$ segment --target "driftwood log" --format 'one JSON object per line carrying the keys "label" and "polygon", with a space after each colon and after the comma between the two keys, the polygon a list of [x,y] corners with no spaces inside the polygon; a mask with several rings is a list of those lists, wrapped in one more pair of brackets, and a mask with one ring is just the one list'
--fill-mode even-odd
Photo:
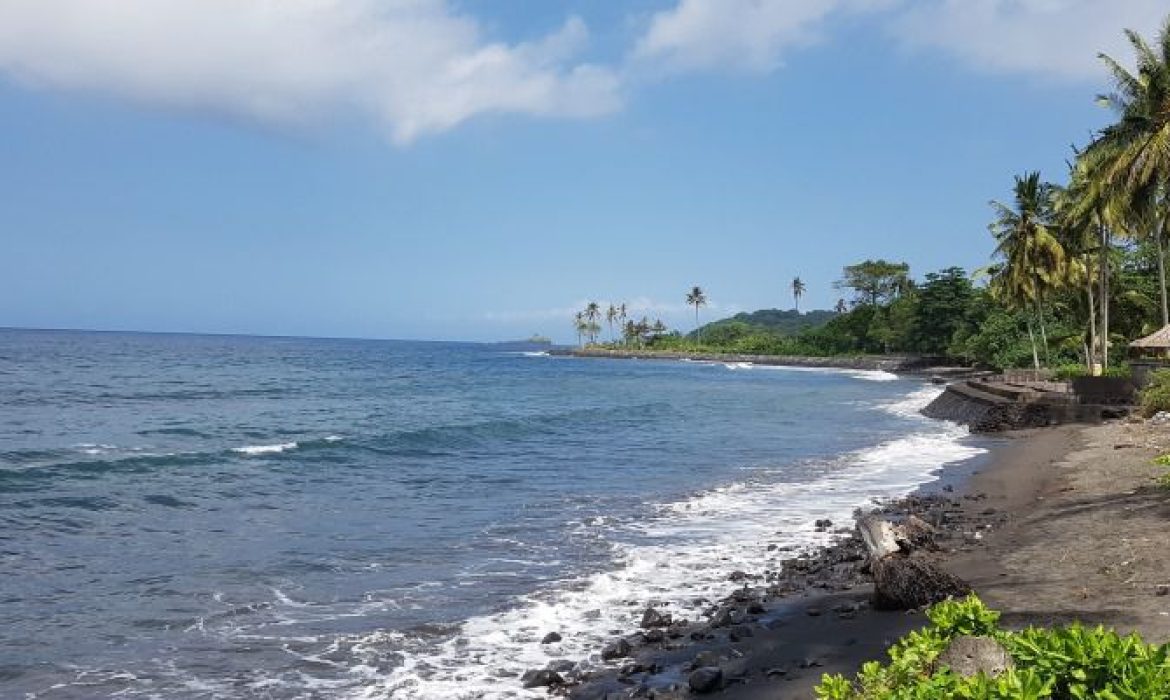
{"label": "driftwood log", "polygon": [[933,545],[934,530],[930,525],[913,516],[897,526],[874,513],[858,519],[857,528],[869,554],[871,572],[874,579],[874,608],[902,610],[930,605],[952,596],[961,596],[971,592],[970,585],[924,557],[913,555],[915,551]]}

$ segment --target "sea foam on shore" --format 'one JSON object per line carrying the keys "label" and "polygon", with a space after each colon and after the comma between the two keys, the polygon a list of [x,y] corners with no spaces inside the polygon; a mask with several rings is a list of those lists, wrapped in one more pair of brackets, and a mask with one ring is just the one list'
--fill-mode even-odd
{"label": "sea foam on shore", "polygon": [[[582,537],[604,538],[614,547],[617,564],[612,570],[565,581],[514,601],[506,611],[470,618],[453,632],[430,639],[380,634],[352,641],[372,659],[387,645],[396,649],[402,663],[386,674],[369,665],[354,670],[367,680],[358,697],[477,698],[544,697],[544,691],[523,691],[517,678],[526,670],[545,667],[551,660],[566,659],[591,667],[599,665],[598,651],[618,634],[636,630],[642,610],[650,603],[678,618],[697,619],[705,608],[731,591],[730,572],[762,573],[767,567],[767,545],[775,544],[775,560],[830,544],[837,535],[812,528],[818,518],[848,525],[853,510],[873,501],[900,496],[933,479],[940,467],[976,456],[985,450],[965,442],[966,430],[952,424],[931,422],[916,413],[941,391],[935,387],[926,387],[876,408],[921,422],[917,429],[903,437],[820,463],[821,476],[805,483],[773,482],[763,478],[725,485],[680,501],[659,504],[652,518],[632,523],[582,522],[577,525]],[[540,644],[543,635],[557,631],[564,639],[554,644]]]}

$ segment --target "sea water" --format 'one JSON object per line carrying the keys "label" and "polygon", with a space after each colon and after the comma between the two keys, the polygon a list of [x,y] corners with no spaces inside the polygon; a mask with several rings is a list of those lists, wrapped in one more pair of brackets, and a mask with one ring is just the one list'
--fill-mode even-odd
{"label": "sea water", "polygon": [[[797,551],[828,543],[834,535],[812,527],[819,518],[845,523],[854,509],[930,482],[942,466],[971,458],[982,450],[958,427],[925,419],[916,413],[939,389],[881,372],[805,370],[721,363],[576,359],[475,344],[3,330],[0,338],[0,697],[55,698],[490,698],[541,697],[520,687],[519,674],[558,658],[599,666],[598,651],[614,634],[631,630],[648,602],[694,620],[708,602],[728,593],[730,571],[762,572]],[[541,643],[554,630],[563,641]]]}

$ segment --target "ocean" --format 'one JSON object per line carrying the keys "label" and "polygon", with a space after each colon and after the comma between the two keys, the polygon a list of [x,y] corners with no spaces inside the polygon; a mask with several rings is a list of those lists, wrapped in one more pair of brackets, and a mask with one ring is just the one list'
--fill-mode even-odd
{"label": "ocean", "polygon": [[[812,527],[821,518],[848,525],[852,510],[934,481],[942,466],[971,459],[985,450],[961,428],[917,415],[939,388],[884,373],[673,361],[575,359],[478,344],[55,331],[0,330],[0,698],[526,698],[545,694],[520,689],[519,674],[558,658],[599,665],[598,651],[616,633],[631,631],[649,602],[687,619],[730,591],[730,571],[763,572],[797,551],[828,543],[834,535]],[[560,643],[540,643],[549,631],[563,635]]]}

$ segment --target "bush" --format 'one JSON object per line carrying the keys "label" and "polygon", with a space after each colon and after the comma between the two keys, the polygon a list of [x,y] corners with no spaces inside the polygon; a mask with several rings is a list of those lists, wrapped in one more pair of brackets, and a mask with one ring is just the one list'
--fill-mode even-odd
{"label": "bush", "polygon": [[1144,417],[1149,418],[1162,411],[1170,411],[1170,370],[1156,370],[1149,375],[1148,385],[1141,391],[1140,398],[1142,413]]}
{"label": "bush", "polygon": [[[1054,378],[1058,380],[1068,380],[1091,375],[1090,371],[1082,364],[1064,364],[1054,368]],[[1108,367],[1104,369],[1101,376],[1105,377],[1122,378],[1131,378],[1131,371],[1129,366],[1125,364],[1121,364]]]}
{"label": "bush", "polygon": [[[962,600],[942,602],[928,610],[931,627],[911,633],[889,648],[890,663],[867,662],[853,681],[841,675],[824,675],[816,693],[823,700],[923,700],[941,698],[1001,700],[1039,700],[1043,698],[1108,698],[1116,700],[1145,700],[1170,697],[1170,645],[1147,645],[1136,634],[1123,637],[1102,627],[1088,629],[1077,624],[1057,629],[1030,628],[1020,632],[1003,631],[997,625],[999,616],[973,595]],[[934,669],[935,661],[953,637],[960,635],[990,636],[998,640],[1009,652],[1016,667],[992,679],[982,675],[963,679],[946,668]]]}

